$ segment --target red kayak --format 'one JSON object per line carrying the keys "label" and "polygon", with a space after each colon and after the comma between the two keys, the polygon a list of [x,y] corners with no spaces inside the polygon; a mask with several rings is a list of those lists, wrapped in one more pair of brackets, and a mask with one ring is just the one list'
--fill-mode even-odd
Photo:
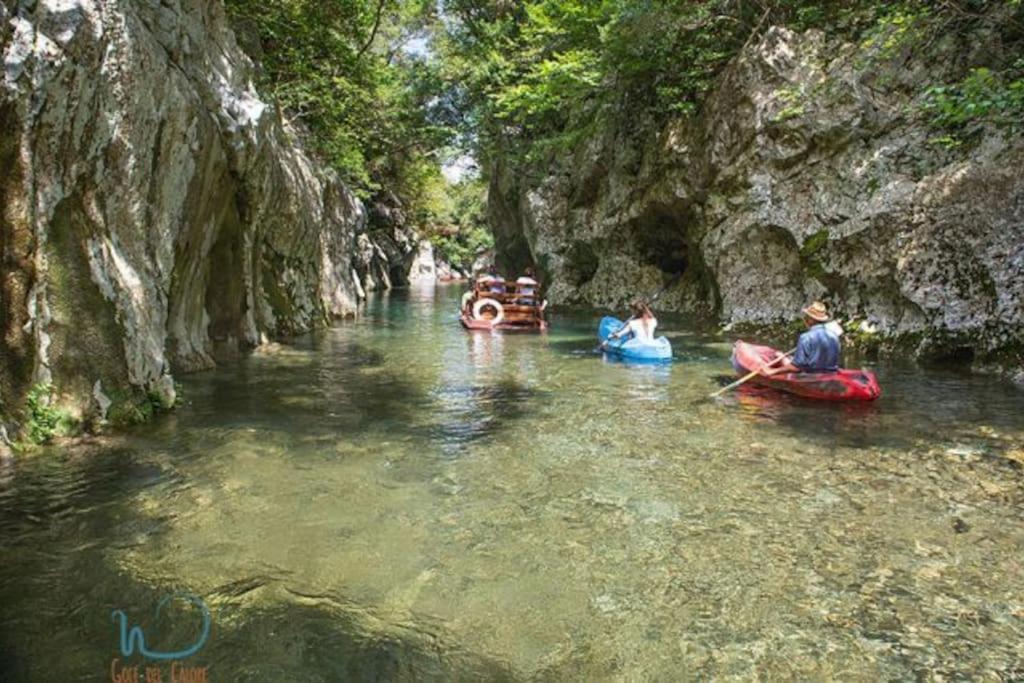
{"label": "red kayak", "polygon": [[[875,375],[869,371],[840,369],[834,372],[808,373],[784,373],[769,377],[758,375],[751,379],[752,383],[815,399],[834,401],[869,401],[877,399],[880,395],[881,391]],[[750,344],[738,340],[734,346],[732,361],[734,367],[738,374],[745,375],[763,366],[775,358],[779,352],[769,347]]]}

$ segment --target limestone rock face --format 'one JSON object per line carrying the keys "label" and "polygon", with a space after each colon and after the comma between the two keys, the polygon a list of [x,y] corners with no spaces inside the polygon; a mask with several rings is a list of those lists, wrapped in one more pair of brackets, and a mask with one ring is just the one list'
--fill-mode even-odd
{"label": "limestone rock face", "polygon": [[985,130],[974,143],[953,151],[935,143],[917,104],[925,84],[951,81],[971,62],[962,45],[940,40],[923,55],[868,55],[862,46],[829,44],[822,33],[772,28],[733,62],[697,120],[677,121],[661,127],[639,123],[609,127],[574,150],[570,158],[551,160],[540,182],[524,183],[523,174],[492,164],[490,198],[498,248],[512,267],[533,259],[547,272],[551,300],[618,307],[631,297],[655,292],[671,272],[685,274],[658,304],[663,308],[709,312],[726,322],[774,323],[793,319],[803,303],[820,297],[844,318],[858,317],[887,336],[913,340],[920,355],[938,355],[966,350],[983,356],[1024,345],[1024,161],[1024,141],[997,130]]}
{"label": "limestone rock face", "polygon": [[435,254],[433,246],[431,242],[427,240],[422,240],[419,244],[409,275],[410,280],[414,282],[421,281],[436,281],[439,277],[439,270],[437,262],[435,260]]}
{"label": "limestone rock face", "polygon": [[171,373],[211,367],[216,358],[353,313],[358,297],[355,266],[367,212],[352,193],[308,156],[277,110],[259,98],[252,83],[252,64],[237,45],[220,3],[207,0],[3,0],[0,4],[0,52],[4,57],[0,94],[0,322],[0,396],[13,404],[32,382],[53,382],[65,404],[81,415],[98,405],[94,396],[152,395],[173,400]]}

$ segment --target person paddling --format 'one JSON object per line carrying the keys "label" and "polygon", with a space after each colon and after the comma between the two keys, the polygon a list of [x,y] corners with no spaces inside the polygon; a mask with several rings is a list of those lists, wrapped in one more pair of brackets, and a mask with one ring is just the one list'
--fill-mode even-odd
{"label": "person paddling", "polygon": [[810,329],[800,335],[796,350],[791,359],[783,354],[773,362],[774,367],[762,371],[761,375],[768,376],[784,373],[815,372],[832,372],[838,370],[841,348],[838,323],[831,321],[826,308],[822,302],[816,301],[802,310],[805,324]]}
{"label": "person paddling", "polygon": [[643,342],[652,342],[658,323],[656,318],[648,305],[640,300],[633,304],[633,317],[619,330],[609,335],[608,340],[618,338],[628,334]]}

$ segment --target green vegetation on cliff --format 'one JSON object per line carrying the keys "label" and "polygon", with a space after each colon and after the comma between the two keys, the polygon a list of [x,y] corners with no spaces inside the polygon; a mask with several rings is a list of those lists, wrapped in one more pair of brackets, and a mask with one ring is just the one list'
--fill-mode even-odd
{"label": "green vegetation on cliff", "polygon": [[473,178],[449,185],[443,199],[443,204],[437,215],[437,219],[428,235],[443,260],[465,273],[469,273],[479,253],[493,248],[494,244],[493,237],[487,228],[486,205],[486,186],[480,179]]}
{"label": "green vegetation on cliff", "polygon": [[280,103],[290,119],[306,129],[315,149],[364,200],[401,208],[407,221],[424,236],[430,237],[445,258],[457,266],[468,266],[477,250],[490,246],[483,209],[483,191],[478,181],[450,182],[441,174],[442,163],[457,153],[453,144],[464,134],[455,100],[458,90],[446,76],[450,72],[431,48],[432,38],[440,29],[439,5],[433,0],[225,0],[243,46],[260,66],[261,88]]}
{"label": "green vegetation on cliff", "polygon": [[[443,5],[454,20],[450,22],[445,49],[447,69],[464,77],[463,101],[477,130],[480,153],[508,158],[535,158],[552,149],[569,149],[602,121],[617,118],[658,120],[697,112],[725,66],[751,39],[768,26],[785,26],[797,30],[820,28],[830,37],[864,41],[864,48],[884,57],[898,57],[901,50],[924,46],[936,38],[983,24],[1002,35],[1004,45],[1020,45],[1024,37],[1024,11],[1019,0],[987,0],[819,2],[800,0],[759,0],[754,2],[674,0],[527,0],[519,3],[500,0],[448,0]],[[1021,63],[1004,55],[990,54],[959,84],[932,84],[930,110],[936,126],[961,128],[986,118],[1019,119],[1022,109]]]}
{"label": "green vegetation on cliff", "polygon": [[244,47],[260,65],[263,89],[273,95],[293,120],[308,129],[315,147],[355,190],[365,197],[385,187],[401,197],[418,198],[431,175],[438,172],[436,163],[426,162],[448,142],[453,130],[444,121],[442,108],[432,104],[439,87],[436,63],[408,50],[412,42],[421,38],[426,26],[434,20],[435,5],[428,0],[397,2],[379,0],[225,0]]}
{"label": "green vegetation on cliff", "polygon": [[945,133],[934,140],[947,146],[958,146],[975,134],[986,124],[993,124],[1019,134],[1024,128],[1024,57],[1018,59],[1008,68],[998,71],[985,67],[972,68],[966,77],[956,83],[934,86],[928,89],[924,109],[931,118],[930,124]]}
{"label": "green vegetation on cliff", "polygon": [[71,434],[75,427],[74,421],[68,413],[54,405],[54,391],[52,386],[47,384],[37,384],[31,388],[26,397],[23,415],[23,436],[30,445],[42,445],[48,443],[56,436]]}

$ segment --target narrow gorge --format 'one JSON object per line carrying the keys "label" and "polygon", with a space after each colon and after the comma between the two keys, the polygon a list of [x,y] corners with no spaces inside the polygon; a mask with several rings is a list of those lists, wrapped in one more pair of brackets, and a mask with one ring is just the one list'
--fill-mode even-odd
{"label": "narrow gorge", "polygon": [[1003,681],[1024,678],[1024,0],[0,0],[0,607],[0,682],[92,681]]}

